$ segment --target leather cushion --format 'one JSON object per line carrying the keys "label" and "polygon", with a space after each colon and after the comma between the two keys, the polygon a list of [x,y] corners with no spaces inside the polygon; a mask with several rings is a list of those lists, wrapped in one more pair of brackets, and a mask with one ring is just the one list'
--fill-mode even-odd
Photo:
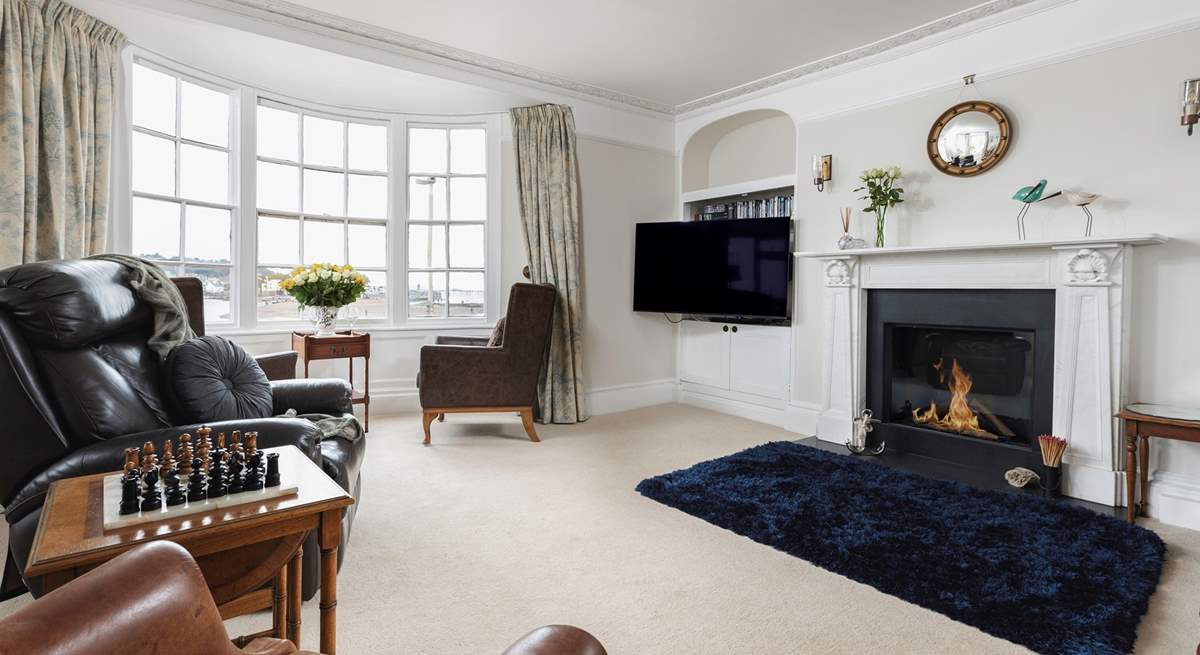
{"label": "leather cushion", "polygon": [[0,307],[10,314],[27,340],[36,347],[63,350],[80,348],[100,340],[131,331],[140,332],[153,322],[151,309],[139,300],[127,283],[127,270],[118,263],[99,260],[54,260],[25,264],[0,271]]}
{"label": "leather cushion", "polygon": [[503,344],[506,321],[505,317],[501,317],[495,325],[487,344],[488,347],[499,347]]}
{"label": "leather cushion", "polygon": [[71,350],[39,349],[36,354],[47,394],[55,405],[66,436],[75,448],[121,435],[169,426],[171,421],[165,399],[161,393],[160,370],[156,355],[145,347],[147,335],[138,331],[98,341],[89,346]]}
{"label": "leather cushion", "polygon": [[271,386],[257,362],[241,347],[225,338],[216,336],[204,336],[190,340],[174,348],[168,355],[165,375],[177,423],[197,423],[241,419],[264,418],[271,416],[273,405]]}

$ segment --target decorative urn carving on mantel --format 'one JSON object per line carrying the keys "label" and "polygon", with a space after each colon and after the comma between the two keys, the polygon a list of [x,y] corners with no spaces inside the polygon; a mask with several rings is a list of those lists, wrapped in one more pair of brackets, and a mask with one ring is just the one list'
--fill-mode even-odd
{"label": "decorative urn carving on mantel", "polygon": [[1072,447],[1066,459],[1064,494],[1113,506],[1120,504],[1122,435],[1113,416],[1125,399],[1125,355],[1128,305],[1130,260],[1135,247],[1166,243],[1162,234],[1123,236],[1096,237],[1035,242],[1025,241],[934,246],[909,246],[846,251],[798,252],[796,256],[821,262],[822,314],[814,319],[813,328],[822,330],[823,357],[820,408],[813,410],[817,438],[841,445],[852,438],[855,418],[866,408],[867,294],[873,289],[1049,289],[1055,291],[1053,367],[1052,433],[1069,439]]}

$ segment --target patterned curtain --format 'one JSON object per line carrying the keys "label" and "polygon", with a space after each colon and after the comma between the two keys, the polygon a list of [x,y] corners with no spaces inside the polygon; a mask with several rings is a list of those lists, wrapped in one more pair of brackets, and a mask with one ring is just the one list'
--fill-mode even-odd
{"label": "patterned curtain", "polygon": [[539,389],[541,422],[574,423],[588,419],[583,382],[582,305],[582,281],[580,275],[580,229],[581,211],[575,128],[572,110],[567,106],[542,105],[511,109],[521,213],[531,280],[535,283],[555,285],[558,291],[548,365]]}
{"label": "patterned curtain", "polygon": [[0,0],[0,268],[31,261],[59,258],[77,258],[103,251],[106,246],[115,83],[121,71],[120,51],[125,40],[120,31],[58,0]]}

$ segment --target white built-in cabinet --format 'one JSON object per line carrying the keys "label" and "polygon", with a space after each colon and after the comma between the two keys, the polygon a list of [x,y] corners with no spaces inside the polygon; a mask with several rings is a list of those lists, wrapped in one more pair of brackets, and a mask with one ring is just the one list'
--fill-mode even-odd
{"label": "white built-in cabinet", "polygon": [[765,326],[686,320],[680,326],[679,374],[681,383],[703,387],[692,390],[702,392],[730,392],[738,395],[740,399],[753,401],[754,397],[777,400],[786,400],[789,393],[790,327]]}

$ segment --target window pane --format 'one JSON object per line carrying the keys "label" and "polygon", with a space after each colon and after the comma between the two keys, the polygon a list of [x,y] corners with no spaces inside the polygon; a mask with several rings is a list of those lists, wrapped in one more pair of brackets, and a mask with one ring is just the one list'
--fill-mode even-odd
{"label": "window pane", "polygon": [[445,220],[447,213],[446,186],[446,178],[440,177],[409,177],[409,220]]}
{"label": "window pane", "polygon": [[257,147],[259,156],[299,162],[299,117],[296,113],[259,105],[257,109]]}
{"label": "window pane", "polygon": [[179,257],[180,219],[180,205],[176,203],[135,197],[132,202],[132,254],[149,259],[175,259]]}
{"label": "window pane", "polygon": [[388,202],[387,192],[388,188],[388,178],[383,176],[349,175],[348,215],[353,217],[372,218],[386,218]]}
{"label": "window pane", "polygon": [[344,225],[339,222],[331,222],[311,220],[304,220],[304,255],[303,264],[308,265],[316,263],[332,263],[341,264],[345,263],[344,242],[345,236]]}
{"label": "window pane", "polygon": [[299,219],[260,216],[258,222],[258,263],[291,265],[300,261],[299,248]]}
{"label": "window pane", "polygon": [[361,318],[386,318],[388,312],[386,286],[386,273],[382,271],[360,271],[367,279],[365,291],[353,305]]}
{"label": "window pane", "polygon": [[172,141],[140,133],[134,132],[132,139],[132,186],[135,191],[171,196],[175,196],[175,145]]}
{"label": "window pane", "polygon": [[259,161],[257,165],[257,204],[258,208],[295,212],[299,212],[300,178],[300,169],[296,167]]}
{"label": "window pane", "polygon": [[304,116],[304,139],[303,143],[304,163],[339,167],[344,166],[344,123],[311,116]]}
{"label": "window pane", "polygon": [[218,203],[227,203],[229,199],[229,153],[196,146],[180,145],[180,197]]}
{"label": "window pane", "polygon": [[132,86],[132,124],[172,135],[175,135],[175,119],[176,97],[175,78],[140,64],[134,64]]}
{"label": "window pane", "polygon": [[485,220],[487,216],[487,182],[485,178],[451,178],[450,183],[450,220]]}
{"label": "window pane", "polygon": [[348,225],[349,253],[349,264],[357,268],[362,267],[387,268],[386,258],[386,227],[382,225],[352,224]]}
{"label": "window pane", "polygon": [[455,129],[450,131],[450,140],[451,172],[455,173],[468,174],[484,173],[486,169],[486,132],[482,129]]}
{"label": "window pane", "polygon": [[387,127],[380,125],[369,125],[350,123],[348,127],[349,149],[349,168],[361,170],[384,171],[388,170],[388,152]]}
{"label": "window pane", "polygon": [[308,169],[304,169],[303,205],[305,214],[321,214],[335,216],[345,216],[344,200],[345,188],[345,176],[340,173],[333,173]]}
{"label": "window pane", "polygon": [[258,298],[258,318],[265,321],[278,320],[289,320],[294,321],[300,319],[298,303],[290,296],[278,287],[278,282],[290,276],[291,268],[257,268]]}
{"label": "window pane", "polygon": [[231,243],[231,216],[229,210],[210,208],[191,205],[186,207],[184,248],[186,260],[195,262],[218,263],[229,263]]}
{"label": "window pane", "polygon": [[434,226],[426,225],[409,225],[409,232],[408,247],[409,251],[408,268],[446,268],[445,226],[439,225]]}
{"label": "window pane", "polygon": [[449,298],[449,316],[468,316],[472,317],[484,315],[484,273],[469,273],[451,272],[449,276],[450,293]]}
{"label": "window pane", "polygon": [[229,146],[229,122],[230,98],[228,94],[181,80],[180,132],[183,138],[223,147]]}
{"label": "window pane", "polygon": [[447,169],[447,143],[446,129],[430,129],[416,128],[409,130],[409,171],[416,173],[445,173]]}
{"label": "window pane", "polygon": [[203,287],[204,307],[204,317],[206,322],[232,322],[231,305],[231,272],[229,268],[221,267],[210,267],[184,266],[184,275],[198,277]]}
{"label": "window pane", "polygon": [[426,272],[420,273],[413,272],[408,274],[408,304],[410,317],[438,317],[445,316],[445,282],[446,276],[445,272],[430,273]]}
{"label": "window pane", "polygon": [[451,225],[450,230],[450,268],[484,268],[484,227],[480,225]]}

